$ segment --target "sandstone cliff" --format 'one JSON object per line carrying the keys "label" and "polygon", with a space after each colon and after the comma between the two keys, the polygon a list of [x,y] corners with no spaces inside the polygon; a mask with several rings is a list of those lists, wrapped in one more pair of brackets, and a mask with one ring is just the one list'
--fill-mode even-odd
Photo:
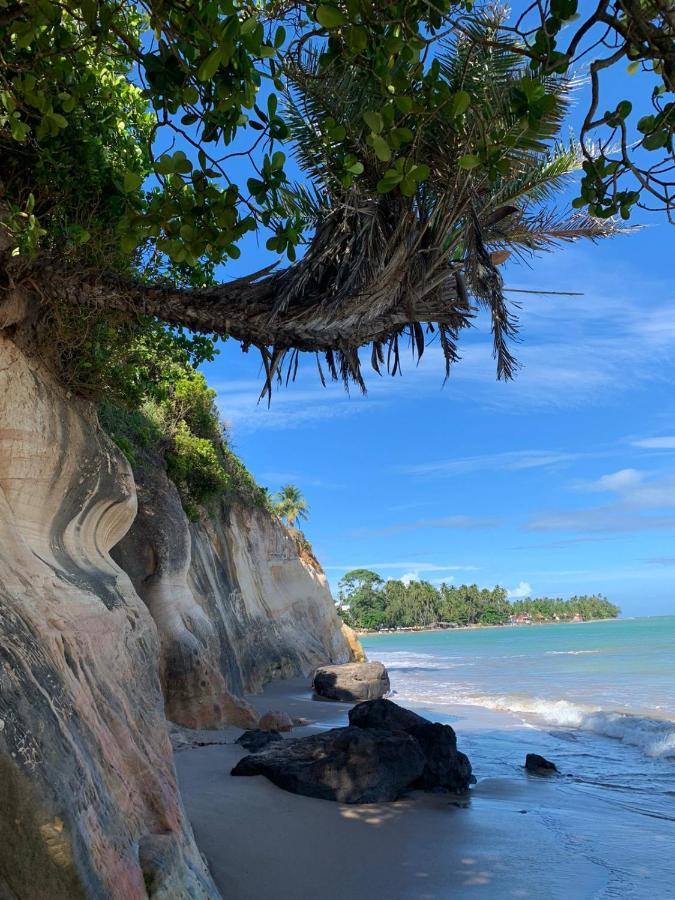
{"label": "sandstone cliff", "polygon": [[137,509],[133,478],[127,462],[97,427],[90,409],[69,399],[36,364],[0,334],[0,738],[0,896],[22,900],[124,897],[129,900],[151,896],[177,898],[218,896],[194,842],[178,791],[159,685],[159,643],[153,620],[124,572],[113,561],[108,552],[130,526]]}
{"label": "sandstone cliff", "polygon": [[[0,333],[0,809],[0,897],[4,900],[80,898],[218,898],[218,894],[197,848],[179,796],[166,724],[162,686],[169,715],[184,724],[211,725],[225,721],[252,722],[256,714],[236,695],[275,676],[307,671],[318,663],[350,657],[322,574],[300,559],[290,535],[266,513],[233,507],[221,518],[190,526],[161,468],[149,469],[142,479],[138,519],[135,479],[124,457],[98,427],[91,407],[68,396],[39,364]],[[111,549],[121,542],[117,557],[127,565],[129,575],[112,558]]]}
{"label": "sandstone cliff", "polygon": [[188,727],[215,727],[228,722],[250,728],[255,722],[255,712],[238,696],[247,691],[256,691],[273,678],[307,674],[324,661],[348,661],[352,653],[341,628],[323,572],[315,561],[300,552],[295,537],[274,517],[265,510],[236,503],[224,505],[197,523],[188,522],[176,490],[156,458],[148,457],[136,468],[139,510],[134,525],[112,553],[128,574],[156,620],[162,647],[161,673],[169,719]]}

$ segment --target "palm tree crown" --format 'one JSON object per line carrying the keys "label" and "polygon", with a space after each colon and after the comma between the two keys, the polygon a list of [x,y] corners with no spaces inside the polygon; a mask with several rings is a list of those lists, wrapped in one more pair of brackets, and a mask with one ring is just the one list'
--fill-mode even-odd
{"label": "palm tree crown", "polygon": [[284,486],[275,498],[275,513],[290,527],[294,527],[298,520],[308,518],[309,510],[308,505],[301,491],[295,485],[289,484]]}
{"label": "palm tree crown", "polygon": [[[288,211],[315,225],[305,257],[285,272],[277,285],[275,308],[278,315],[297,307],[340,314],[351,327],[339,349],[325,352],[330,375],[362,384],[358,343],[371,342],[371,366],[379,372],[382,365],[395,374],[399,368],[399,339],[409,339],[413,354],[421,355],[429,340],[439,339],[447,370],[457,358],[456,344],[460,331],[471,323],[478,306],[489,310],[499,377],[510,378],[517,367],[507,344],[517,325],[506,299],[498,266],[510,255],[523,257],[578,238],[596,239],[616,232],[615,223],[556,208],[554,200],[583,159],[576,144],[560,140],[560,131],[575,83],[566,76],[529,71],[523,91],[523,59],[489,40],[497,24],[478,20],[473,37],[466,34],[439,47],[434,62],[446,86],[427,122],[418,123],[415,135],[405,127],[405,107],[387,124],[379,112],[362,114],[381,105],[377,87],[352,62],[333,66],[330,79],[322,76],[319,51],[301,53],[291,70],[286,115],[293,135],[298,163],[309,182],[295,185],[286,195]],[[405,161],[385,172],[373,144],[372,128],[397,134],[405,148]],[[408,88],[407,101],[429,107],[429,84],[422,73]],[[479,153],[486,155],[495,152],[488,175],[484,166],[474,172]],[[285,350],[280,347],[271,367],[279,376]],[[537,103],[544,114],[530,120],[527,110]],[[345,146],[354,152],[346,156],[358,178],[345,171]],[[408,310],[408,318],[394,318],[391,310]],[[291,355],[289,368],[297,367],[297,356]]]}

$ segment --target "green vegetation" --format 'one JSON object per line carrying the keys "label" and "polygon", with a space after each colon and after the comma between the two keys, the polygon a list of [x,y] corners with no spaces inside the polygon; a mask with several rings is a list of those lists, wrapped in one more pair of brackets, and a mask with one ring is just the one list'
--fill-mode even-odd
{"label": "green vegetation", "polygon": [[294,527],[299,519],[307,520],[309,512],[307,503],[300,490],[294,485],[288,484],[283,487],[279,493],[273,499],[273,508],[276,514],[290,527]]}
{"label": "green vegetation", "polygon": [[[170,324],[238,338],[262,352],[268,388],[276,376],[297,370],[297,351],[323,353],[331,377],[361,382],[358,348],[370,344],[372,365],[400,371],[399,341],[421,355],[427,341],[439,341],[447,368],[457,357],[456,338],[473,318],[472,301],[491,312],[500,376],[509,377],[515,367],[504,343],[513,331],[498,266],[511,254],[530,254],[566,240],[611,234],[610,215],[629,216],[637,203],[672,199],[665,166],[672,149],[672,20],[663,0],[631,5],[604,0],[593,14],[577,17],[577,0],[558,0],[530,6],[527,33],[516,33],[505,11],[464,0],[285,2],[105,0],[0,0],[0,290],[24,288],[44,316],[60,321],[55,349],[76,386],[96,386],[96,369],[78,373],[79,327],[69,328],[64,303],[100,337],[101,366],[122,320],[150,314]],[[604,70],[625,61],[649,72],[655,88],[645,117],[623,100],[612,110],[592,113],[587,130],[608,129],[610,138],[590,149],[558,139],[578,56]],[[221,264],[239,257],[241,240],[256,230],[270,252],[290,260],[289,268],[215,283]],[[584,166],[577,210],[570,215],[550,205],[567,175]],[[289,153],[295,153],[303,179],[296,185],[287,175]],[[611,59],[597,60],[605,41],[612,44]],[[563,31],[572,46],[560,50]]]}
{"label": "green vegetation", "polygon": [[492,589],[481,589],[475,585],[450,586],[443,584],[438,588],[426,581],[412,581],[407,584],[398,580],[384,580],[377,574],[364,568],[349,571],[339,583],[339,614],[353,627],[369,630],[392,628],[432,627],[440,624],[460,626],[475,625],[502,625],[508,623],[511,616],[529,616],[533,622],[569,621],[578,618],[584,620],[618,617],[620,610],[601,595],[576,596],[569,599],[536,598],[509,602],[506,589],[498,586]]}
{"label": "green vegetation", "polygon": [[[185,508],[191,518],[198,518],[200,509],[221,498],[237,498],[249,504],[270,507],[267,491],[256,484],[252,476],[228,445],[226,431],[219,421],[214,391],[208,387],[203,375],[195,370],[194,364],[212,355],[213,348],[209,341],[198,337],[189,339],[150,320],[136,325],[135,332],[124,331],[129,343],[116,340],[117,355],[106,359],[97,370],[99,395],[102,385],[107,388],[108,398],[99,402],[99,418],[102,426],[119,446],[133,467],[149,455],[164,460],[168,475],[176,484]],[[93,369],[96,363],[95,344],[82,340],[78,360],[79,369]]]}

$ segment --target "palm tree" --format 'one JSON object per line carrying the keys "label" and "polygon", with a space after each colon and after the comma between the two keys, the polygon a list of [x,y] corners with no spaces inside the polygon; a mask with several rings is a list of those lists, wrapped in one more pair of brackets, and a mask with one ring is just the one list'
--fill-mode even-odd
{"label": "palm tree", "polygon": [[[372,368],[400,372],[400,345],[408,341],[414,355],[420,356],[429,342],[437,339],[444,355],[446,376],[457,355],[458,334],[470,325],[478,307],[487,308],[491,317],[498,377],[511,378],[516,366],[507,343],[517,326],[505,298],[499,265],[508,255],[525,256],[580,238],[596,239],[617,231],[613,222],[557,210],[553,202],[571,173],[581,167],[579,147],[560,142],[559,134],[574,84],[567,76],[528,71],[528,89],[520,112],[513,96],[522,90],[523,59],[490,41],[497,23],[478,20],[472,35],[449,40],[435,53],[447,94],[408,137],[404,112],[397,112],[395,123],[406,138],[406,165],[429,174],[418,183],[411,175],[388,193],[377,189],[388,176],[374,151],[362,113],[382,106],[381,88],[353,61],[333,61],[328,74],[321,70],[319,51],[311,47],[286,63],[291,87],[286,98],[286,117],[292,132],[298,161],[308,181],[284,192],[288,215],[302,219],[314,230],[303,258],[283,271],[266,270],[220,285],[186,292],[159,285],[127,284],[102,276],[66,283],[54,276],[51,287],[70,302],[155,315],[171,323],[233,337],[260,349],[265,369],[265,392],[283,375],[294,377],[301,351],[315,352],[321,380],[325,380],[322,360],[331,378],[355,382],[363,389],[361,348],[369,347]],[[406,90],[407,100],[429,106],[423,72]],[[491,169],[471,166],[480,147],[495,148]],[[345,178],[345,153],[350,154],[364,168],[355,179]],[[451,98],[469,94],[469,108],[458,114]],[[527,118],[533,103],[544,115]],[[334,139],[336,122],[345,133]]]}
{"label": "palm tree", "polygon": [[301,519],[307,520],[309,512],[308,505],[301,491],[295,485],[289,484],[284,486],[275,498],[275,513],[290,527],[295,527],[297,521]]}
{"label": "palm tree", "polygon": [[[290,307],[299,290],[318,290],[328,308],[352,312],[356,330],[370,328],[371,363],[378,372],[384,361],[393,375],[399,370],[399,338],[408,338],[414,354],[421,354],[429,337],[437,335],[445,357],[446,375],[455,359],[458,332],[469,325],[476,311],[470,300],[490,310],[498,377],[511,378],[515,365],[506,341],[516,331],[497,266],[513,253],[521,258],[578,238],[596,239],[617,232],[616,224],[571,211],[559,212],[553,203],[571,174],[580,169],[583,159],[579,145],[558,138],[576,82],[565,76],[530,73],[528,95],[549,107],[535,126],[514,110],[513,96],[524,73],[522,58],[492,43],[498,21],[475,21],[472,36],[445,42],[437,56],[449,99],[461,91],[471,96],[471,107],[460,121],[447,101],[413,136],[408,157],[430,171],[430,177],[404,195],[396,191],[380,194],[381,165],[365,140],[369,129],[363,127],[361,114],[378,102],[369,82],[352,66],[332,75],[330,82],[321,79],[319,55],[307,52],[291,75],[295,87],[288,99],[288,117],[296,143],[298,163],[311,180],[310,188],[295,184],[288,195],[289,205],[314,222],[316,230],[302,263],[290,270],[276,301],[282,309]],[[325,121],[344,124],[356,158],[364,160],[365,173],[347,190],[342,186],[344,147],[326,140]],[[466,161],[488,134],[501,149],[492,176],[475,176]],[[359,358],[349,346],[337,354],[340,376],[361,383]],[[408,96],[425,91],[422,82],[410,85]],[[330,374],[337,376],[329,358]]]}

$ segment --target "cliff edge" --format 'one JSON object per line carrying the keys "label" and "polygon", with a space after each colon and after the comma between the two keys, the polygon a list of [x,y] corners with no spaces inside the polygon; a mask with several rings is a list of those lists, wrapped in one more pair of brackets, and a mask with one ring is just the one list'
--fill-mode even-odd
{"label": "cliff edge", "polygon": [[197,847],[179,795],[165,713],[181,724],[206,727],[229,722],[251,725],[257,716],[240,695],[274,677],[308,672],[319,663],[351,658],[322,572],[302,559],[292,536],[269,512],[233,504],[190,524],[162,466],[148,463],[137,470],[139,489],[128,461],[100,428],[92,406],[71,396],[37,360],[0,332],[0,802],[0,896],[5,900],[73,900],[77,898],[215,898],[219,896]]}

